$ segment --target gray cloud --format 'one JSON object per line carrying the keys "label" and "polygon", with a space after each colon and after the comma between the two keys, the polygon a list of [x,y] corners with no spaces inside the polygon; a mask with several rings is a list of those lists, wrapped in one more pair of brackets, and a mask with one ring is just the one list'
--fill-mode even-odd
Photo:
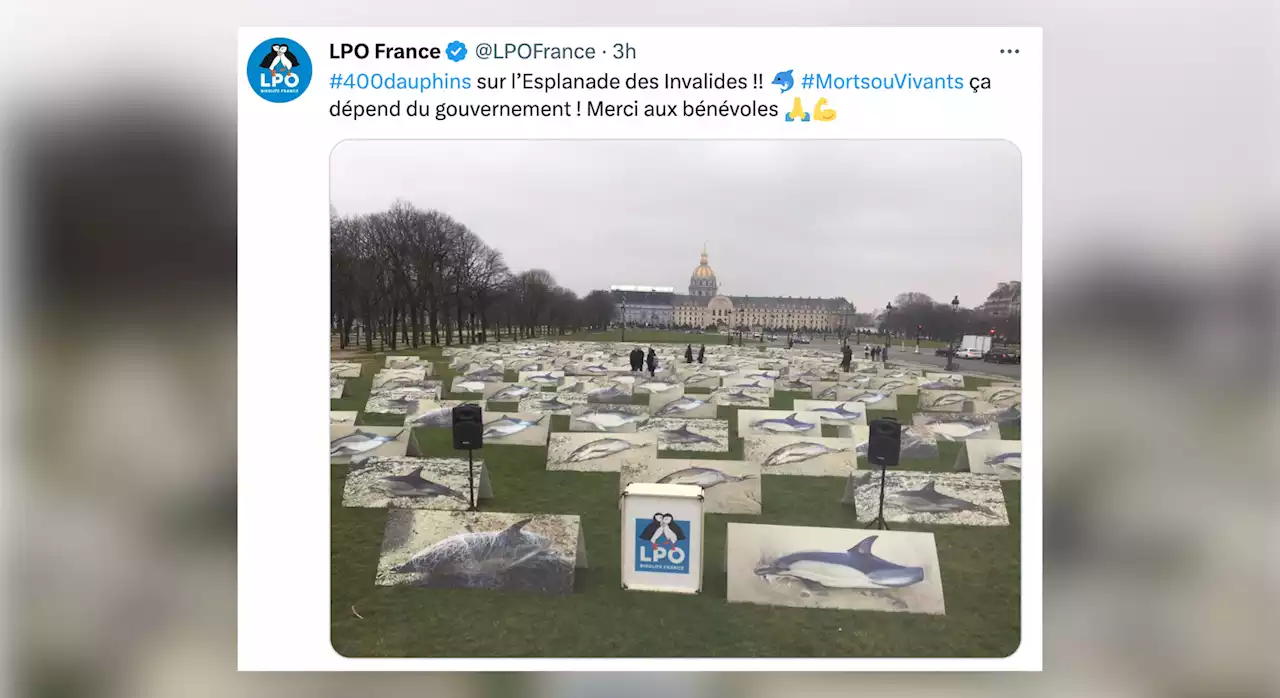
{"label": "gray cloud", "polygon": [[979,304],[998,282],[1021,277],[1020,155],[1010,143],[997,141],[353,141],[336,148],[331,163],[331,203],[343,214],[383,210],[397,198],[450,214],[505,253],[512,268],[547,268],[561,283],[580,293],[617,284],[669,285],[684,290],[705,241],[723,292],[732,294],[846,297],[865,310],[879,307],[902,291],[922,291],[944,301],[958,294],[966,306]]}

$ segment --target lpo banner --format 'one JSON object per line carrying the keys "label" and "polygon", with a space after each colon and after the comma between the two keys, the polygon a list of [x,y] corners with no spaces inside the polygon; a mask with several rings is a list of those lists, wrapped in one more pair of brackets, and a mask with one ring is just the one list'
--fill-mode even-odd
{"label": "lpo banner", "polygon": [[703,494],[700,486],[634,483],[627,486],[622,495],[621,513],[622,517],[622,585],[624,589],[684,593],[699,593],[702,586],[703,554]]}

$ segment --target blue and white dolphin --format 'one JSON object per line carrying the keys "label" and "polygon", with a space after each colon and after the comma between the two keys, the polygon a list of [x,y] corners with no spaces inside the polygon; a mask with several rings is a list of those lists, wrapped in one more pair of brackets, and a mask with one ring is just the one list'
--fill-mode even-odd
{"label": "blue and white dolphin", "polygon": [[870,535],[855,546],[843,552],[805,551],[788,554],[755,568],[754,573],[768,581],[779,579],[796,579],[808,586],[829,589],[871,589],[908,587],[924,580],[924,568],[917,566],[904,566],[883,559],[873,554],[870,549],[879,536]]}
{"label": "blue and white dolphin", "polygon": [[758,420],[750,424],[754,428],[773,432],[790,433],[805,432],[811,430],[818,425],[797,419],[797,413],[793,412],[785,418],[771,418]]}

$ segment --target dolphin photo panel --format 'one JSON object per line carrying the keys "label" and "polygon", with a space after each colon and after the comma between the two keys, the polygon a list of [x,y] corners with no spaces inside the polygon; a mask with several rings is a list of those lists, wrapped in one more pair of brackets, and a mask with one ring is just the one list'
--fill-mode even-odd
{"label": "dolphin photo panel", "polygon": [[933,533],[728,523],[726,558],[727,601],[769,605],[831,609],[945,614],[943,587]]}
{"label": "dolphin photo panel", "polygon": [[620,473],[620,492],[634,482],[665,484],[696,485],[703,488],[704,498],[704,509],[705,513],[758,515],[761,511],[761,470],[758,465],[744,461],[680,459],[659,458],[646,463],[633,466],[625,466]]}
{"label": "dolphin photo panel", "polygon": [[966,442],[957,457],[957,470],[971,472],[976,474],[993,476],[1003,480],[1020,480],[1022,468],[1022,442],[1018,440],[974,440]]}
{"label": "dolphin photo panel", "polygon": [[575,568],[586,566],[579,516],[392,509],[388,514],[383,543],[375,578],[377,585],[408,585],[432,588],[468,589],[553,594],[567,594],[573,592]]}
{"label": "dolphin photo panel", "polygon": [[841,426],[867,425],[866,407],[863,403],[816,400],[797,400],[793,403],[795,409],[815,413],[820,417],[823,425],[840,427]]}
{"label": "dolphin photo panel", "polygon": [[798,411],[802,408],[798,404],[796,410],[740,409],[737,414],[737,437],[746,438],[750,436],[803,435],[821,436],[822,419],[819,413],[808,411]]}
{"label": "dolphin photo panel", "polygon": [[864,471],[850,476],[843,501],[852,504],[859,522],[871,522],[879,514],[881,477],[885,478],[884,516],[886,521],[897,523],[986,526],[1002,526],[1010,524],[999,479],[990,476],[955,473],[928,473],[894,470],[880,472]]}
{"label": "dolphin photo panel", "polygon": [[330,372],[331,378],[338,378],[347,379],[360,377],[363,366],[360,362],[340,361],[331,361],[330,368]]}
{"label": "dolphin photo panel", "polygon": [[395,414],[400,415],[409,414],[421,400],[439,400],[442,390],[440,382],[425,382],[419,385],[402,385],[392,388],[382,388],[370,393],[365,406],[365,413]]}
{"label": "dolphin photo panel", "polygon": [[354,424],[358,415],[358,411],[334,411],[330,410],[330,424]]}
{"label": "dolphin photo panel", "polygon": [[619,472],[626,466],[637,467],[646,465],[657,458],[658,436],[653,433],[593,433],[562,432],[550,434],[547,459],[547,469],[553,471],[564,470],[598,472]]}
{"label": "dolphin photo panel", "polygon": [[406,427],[391,427],[357,426],[350,424],[330,424],[330,442],[331,464],[346,464],[377,456],[407,456],[410,444],[410,429]]}
{"label": "dolphin photo panel", "polygon": [[917,408],[922,411],[937,412],[956,412],[973,413],[990,411],[993,407],[982,400],[980,393],[976,391],[954,390],[940,390],[922,389],[918,391]]}
{"label": "dolphin photo panel", "polygon": [[728,420],[710,419],[690,419],[656,418],[647,421],[639,427],[638,431],[652,433],[658,436],[658,451],[696,451],[729,452],[729,424]]}
{"label": "dolphin photo panel", "polygon": [[1000,439],[999,424],[992,418],[982,415],[953,412],[918,412],[912,415],[912,425],[921,433],[927,432],[935,441],[956,441]]}
{"label": "dolphin photo panel", "polygon": [[771,401],[770,395],[764,390],[748,388],[719,388],[711,393],[709,397],[711,402],[719,406],[746,408],[769,408]]}
{"label": "dolphin photo panel", "polygon": [[521,400],[518,404],[518,411],[524,413],[530,413],[556,415],[568,415],[575,406],[587,404],[585,395],[576,393],[548,393],[538,392]]}
{"label": "dolphin photo panel", "polygon": [[504,403],[513,403],[517,404],[524,399],[534,396],[539,389],[533,386],[507,382],[486,382],[482,394],[485,402]]}
{"label": "dolphin photo panel", "polygon": [[650,414],[657,418],[672,418],[697,419],[716,418],[718,414],[718,406],[710,401],[710,396],[705,394],[685,394],[681,388],[679,393],[674,392],[657,394],[650,394]]}
{"label": "dolphin photo panel", "polygon": [[474,484],[476,500],[491,499],[493,495],[489,477],[483,461],[478,459],[471,464],[464,458],[375,457],[351,464],[344,487],[343,506],[353,507],[415,509],[466,510],[470,507],[472,482]]}
{"label": "dolphin photo panel", "polygon": [[648,408],[641,405],[617,405],[587,404],[573,407],[571,411],[570,431],[621,433],[636,433],[650,418]]}
{"label": "dolphin photo panel", "polygon": [[855,438],[829,438],[806,436],[769,436],[765,437],[751,437],[744,440],[744,460],[759,466],[765,475],[787,475],[844,477],[857,470],[857,457],[865,452],[866,444]]}
{"label": "dolphin photo panel", "polygon": [[459,400],[433,400],[419,400],[405,416],[404,425],[415,428],[452,428],[452,409],[465,403]]}
{"label": "dolphin photo panel", "polygon": [[382,389],[388,389],[403,386],[422,385],[427,379],[427,373],[425,367],[416,367],[405,369],[384,369],[376,372],[371,382],[371,390],[376,391]]}
{"label": "dolphin photo panel", "polygon": [[426,375],[430,375],[432,369],[429,360],[421,357],[413,356],[402,356],[388,355],[385,359],[385,369],[422,369]]}

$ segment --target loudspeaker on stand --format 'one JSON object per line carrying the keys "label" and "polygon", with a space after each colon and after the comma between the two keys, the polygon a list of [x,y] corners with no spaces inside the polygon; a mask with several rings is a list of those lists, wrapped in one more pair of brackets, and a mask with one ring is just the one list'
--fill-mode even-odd
{"label": "loudspeaker on stand", "polygon": [[878,515],[868,526],[874,528],[888,530],[888,526],[883,513],[887,473],[887,467],[898,466],[901,447],[901,425],[895,417],[882,417],[869,422],[868,460],[870,464],[881,466],[881,477]]}
{"label": "loudspeaker on stand", "polygon": [[453,445],[456,450],[467,450],[468,454],[469,478],[469,506],[470,510],[475,510],[475,495],[473,450],[483,448],[483,433],[484,425],[482,408],[478,405],[469,403],[456,406],[452,411],[452,429]]}

